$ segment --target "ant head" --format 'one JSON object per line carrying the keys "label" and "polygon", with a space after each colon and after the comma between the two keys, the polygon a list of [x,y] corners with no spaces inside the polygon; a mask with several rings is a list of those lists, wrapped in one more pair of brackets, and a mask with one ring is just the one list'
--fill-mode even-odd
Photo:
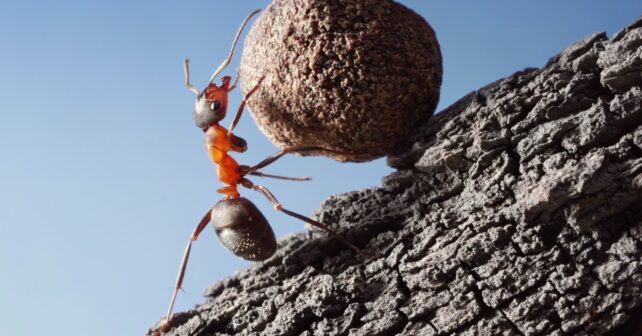
{"label": "ant head", "polygon": [[202,129],[206,129],[224,119],[226,115],[227,105],[227,99],[230,80],[229,76],[222,77],[222,85],[218,87],[215,83],[210,83],[203,92],[197,95],[193,115],[193,119],[196,126]]}
{"label": "ant head", "polygon": [[232,44],[231,49],[227,57],[219,67],[215,71],[210,78],[208,86],[200,93],[195,86],[190,83],[189,70],[189,60],[185,58],[184,65],[185,84],[189,90],[196,94],[196,100],[193,117],[196,126],[204,130],[217,123],[225,117],[227,105],[227,98],[231,77],[227,76],[223,76],[221,87],[217,86],[214,81],[218,74],[226,68],[232,58],[234,50],[243,29],[251,17],[261,10],[255,10],[246,17],[239,28]]}

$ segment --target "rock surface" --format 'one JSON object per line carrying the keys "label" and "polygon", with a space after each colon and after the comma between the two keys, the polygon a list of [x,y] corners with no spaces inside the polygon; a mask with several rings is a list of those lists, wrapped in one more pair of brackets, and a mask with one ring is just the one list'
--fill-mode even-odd
{"label": "rock surface", "polygon": [[208,288],[205,302],[193,310],[175,315],[171,335],[598,335],[637,335],[640,331],[642,291],[642,17],[610,40],[603,34],[594,34],[564,50],[542,69],[528,69],[491,84],[462,98],[415,133],[410,149],[389,157],[389,164],[399,170],[384,178],[382,187],[333,196],[324,203],[316,216],[374,255],[355,255],[336,241],[318,232],[300,233],[282,240],[276,255]]}
{"label": "rock surface", "polygon": [[310,154],[324,155],[340,161],[366,161],[385,155],[419,124],[425,123],[433,113],[438,103],[442,71],[440,49],[433,31],[423,18],[411,10],[391,0],[274,0],[257,20],[246,38],[240,68],[241,86],[245,94],[254,87],[261,77],[265,76],[260,89],[248,102],[253,117],[264,134],[279,147],[292,146],[320,147],[328,150]]}

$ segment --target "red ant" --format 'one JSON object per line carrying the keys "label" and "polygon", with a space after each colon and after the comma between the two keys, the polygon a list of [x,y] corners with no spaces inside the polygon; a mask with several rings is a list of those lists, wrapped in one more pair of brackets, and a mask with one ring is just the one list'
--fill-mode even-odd
{"label": "red ant", "polygon": [[246,102],[259,89],[263,78],[245,95],[228,130],[218,124],[226,115],[228,94],[236,87],[239,78],[230,86],[231,76],[222,76],[222,83],[219,87],[213,82],[222,70],[229,64],[240,35],[250,18],[261,10],[256,10],[245,18],[238,30],[227,58],[212,75],[206,88],[200,93],[189,81],[189,60],[184,60],[185,83],[188,89],[197,95],[193,116],[196,126],[205,132],[205,147],[211,159],[217,166],[218,179],[226,185],[216,191],[225,195],[223,199],[215,204],[204,216],[198,224],[187,243],[179,269],[178,275],[164,324],[155,334],[160,335],[168,326],[177,294],[181,288],[192,244],[211,220],[215,218],[214,229],[222,244],[236,255],[249,261],[262,261],[272,256],[276,249],[276,240],[271,226],[256,206],[249,200],[240,196],[237,189],[238,185],[257,191],[267,198],[276,210],[322,229],[338,239],[358,253],[358,248],[324,224],[302,215],[283,208],[276,198],[267,188],[255,184],[246,178],[247,175],[297,181],[306,181],[310,178],[297,178],[265,174],[258,171],[289,153],[319,152],[320,147],[287,147],[268,157],[254,166],[239,165],[227,152],[232,151],[242,153],[248,148],[245,140],[232,133],[241,116]]}

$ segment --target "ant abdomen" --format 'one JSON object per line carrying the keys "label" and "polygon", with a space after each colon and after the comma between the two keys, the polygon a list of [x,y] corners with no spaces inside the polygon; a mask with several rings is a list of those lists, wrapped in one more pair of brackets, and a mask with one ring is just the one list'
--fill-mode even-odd
{"label": "ant abdomen", "polygon": [[236,255],[244,259],[252,261],[261,261],[266,259],[273,255],[277,247],[275,235],[271,227],[266,219],[260,211],[252,202],[245,198],[241,197],[220,201],[213,206],[211,213],[211,218],[215,231],[221,242],[225,247]]}

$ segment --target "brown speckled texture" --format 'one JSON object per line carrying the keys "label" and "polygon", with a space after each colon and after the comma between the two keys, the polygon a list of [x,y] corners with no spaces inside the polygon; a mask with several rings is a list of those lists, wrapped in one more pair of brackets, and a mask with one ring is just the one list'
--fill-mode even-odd
{"label": "brown speckled texture", "polygon": [[434,32],[424,19],[411,10],[393,1],[385,0],[274,0],[255,22],[245,41],[240,71],[242,93],[247,93],[258,81],[261,76],[266,76],[261,88],[249,101],[249,108],[256,122],[267,137],[278,146],[317,146],[330,150],[319,153],[340,161],[368,161],[385,155],[406,138],[417,125],[424,124],[431,116],[438,102],[442,75],[441,54]]}

